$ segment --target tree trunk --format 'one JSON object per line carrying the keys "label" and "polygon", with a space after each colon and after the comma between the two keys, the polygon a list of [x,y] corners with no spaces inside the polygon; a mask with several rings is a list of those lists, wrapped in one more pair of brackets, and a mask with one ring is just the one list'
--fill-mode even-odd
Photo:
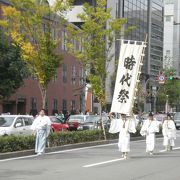
{"label": "tree trunk", "polygon": [[103,121],[102,118],[102,104],[100,102],[100,115],[101,127],[102,131],[103,129],[104,140],[107,140],[106,134]]}
{"label": "tree trunk", "polygon": [[47,95],[47,88],[42,88],[42,108],[45,109],[46,109],[46,105]]}

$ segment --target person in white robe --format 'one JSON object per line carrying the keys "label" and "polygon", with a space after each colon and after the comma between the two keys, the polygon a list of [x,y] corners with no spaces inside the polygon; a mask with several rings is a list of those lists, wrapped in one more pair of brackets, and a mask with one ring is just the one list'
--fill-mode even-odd
{"label": "person in white robe", "polygon": [[155,133],[158,132],[159,132],[159,122],[155,119],[154,118],[152,113],[149,113],[149,118],[146,120],[144,122],[141,129],[140,133],[142,136],[146,136],[146,152],[151,155],[153,155],[155,146]]}
{"label": "person in white robe", "polygon": [[176,138],[176,128],[175,124],[170,115],[171,114],[167,114],[167,118],[166,119],[163,123],[162,127],[163,137],[164,135],[163,145],[165,146],[165,150],[168,151],[168,150],[172,150],[175,145],[174,141]]}
{"label": "person in white robe", "polygon": [[111,125],[109,131],[111,133],[115,133],[119,132],[119,138],[118,145],[119,149],[122,153],[122,157],[126,159],[127,159],[128,152],[130,152],[130,133],[135,133],[136,131],[135,119],[131,117],[126,117],[126,115],[122,113],[120,119],[114,118],[112,117],[112,113],[110,113]]}
{"label": "person in white robe", "polygon": [[34,132],[34,133],[36,136],[35,149],[35,153],[37,153],[37,155],[41,155],[44,154],[46,145],[46,140],[50,132],[51,124],[50,118],[49,117],[45,115],[45,110],[43,109],[39,112],[39,116],[34,120],[32,125],[31,128]]}

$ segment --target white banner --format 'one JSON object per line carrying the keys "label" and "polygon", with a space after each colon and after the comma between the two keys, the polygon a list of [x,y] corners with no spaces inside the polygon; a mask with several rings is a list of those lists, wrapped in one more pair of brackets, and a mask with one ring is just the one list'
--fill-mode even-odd
{"label": "white banner", "polygon": [[141,62],[143,54],[143,49],[146,47],[145,42],[128,41],[124,41],[122,40],[121,44],[119,62],[117,72],[116,81],[113,98],[111,109],[111,112],[115,112],[125,114],[131,114],[132,112],[133,105],[134,101],[135,90],[138,79],[138,77],[140,73],[140,69],[142,65],[142,62]]}

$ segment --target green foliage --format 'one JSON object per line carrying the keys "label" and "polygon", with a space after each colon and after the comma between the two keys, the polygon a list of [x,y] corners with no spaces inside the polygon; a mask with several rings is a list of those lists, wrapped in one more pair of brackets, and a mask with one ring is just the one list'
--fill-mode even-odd
{"label": "green foliage", "polygon": [[4,136],[2,137],[1,135],[0,140],[0,153],[10,152],[17,151],[32,149],[34,148],[35,144],[35,137],[33,136]]}
{"label": "green foliage", "polygon": [[6,36],[0,31],[0,77],[1,81],[0,86],[0,98],[3,98],[1,99],[8,97],[18,88],[22,85],[23,81],[23,79],[27,76],[28,72],[25,62],[22,60],[20,52],[20,48],[17,47],[12,45],[13,44],[8,44],[8,40]]}
{"label": "green foliage", "polygon": [[103,139],[102,132],[99,130],[94,130],[92,131],[72,131],[66,132],[54,133],[49,135],[50,146],[59,146],[69,144],[79,143],[83,142],[87,142],[101,140]]}
{"label": "green foliage", "polygon": [[[48,138],[48,140],[50,144],[51,147],[60,146],[71,144],[79,143],[96,141],[100,141],[104,139],[103,131],[99,130],[89,130],[85,131],[71,131],[55,133],[51,133]],[[34,149],[35,145],[35,136],[0,136],[0,153],[10,152],[17,151],[27,150]],[[107,130],[106,132],[107,140],[118,139],[119,135],[119,133],[114,134],[110,134]],[[132,137],[135,137],[140,136],[140,133],[141,125],[137,126],[137,131],[135,134],[131,134]]]}
{"label": "green foliage", "polygon": [[168,97],[168,102],[172,107],[178,104],[180,99],[180,90],[179,92],[180,86],[180,80],[178,80],[171,78],[173,79],[171,79],[167,77],[171,77],[175,76],[176,72],[175,74],[175,69],[171,68],[167,68],[169,69],[164,69],[164,72],[163,72],[166,77],[166,82],[162,85],[161,85],[159,90],[158,91],[158,100],[161,104],[165,104],[165,103]]}
{"label": "green foliage", "polygon": [[[95,7],[91,6],[87,3],[84,4],[83,9],[85,11],[78,16],[82,21],[83,23],[80,29],[77,29],[72,26],[68,26],[68,35],[67,39],[68,41],[67,45],[70,52],[78,58],[83,65],[86,70],[91,72],[91,76],[89,72],[88,78],[92,86],[92,89],[94,94],[102,105],[106,104],[105,103],[105,82],[107,74],[106,70],[108,66],[108,61],[111,61],[113,54],[109,53],[111,52],[114,41],[117,34],[121,34],[121,29],[127,20],[122,18],[120,19],[115,19],[110,15],[111,9],[107,9],[106,0],[97,0]],[[75,39],[82,48],[82,50],[77,49],[73,44]]]}
{"label": "green foliage", "polygon": [[63,12],[68,9],[71,3],[71,0],[65,2],[57,0],[55,1],[53,6],[51,8],[47,1],[27,0],[11,0],[12,6],[2,7],[3,15],[5,18],[4,20],[0,21],[0,25],[3,26],[7,29],[7,33],[11,38],[16,46],[20,48],[20,52],[23,59],[27,64],[30,71],[37,76],[38,81],[41,89],[43,102],[43,107],[45,107],[46,97],[47,91],[47,87],[49,83],[56,73],[58,67],[62,64],[63,57],[58,48],[60,46],[61,38],[62,37],[57,34],[61,31],[62,25],[65,21],[63,18]]}

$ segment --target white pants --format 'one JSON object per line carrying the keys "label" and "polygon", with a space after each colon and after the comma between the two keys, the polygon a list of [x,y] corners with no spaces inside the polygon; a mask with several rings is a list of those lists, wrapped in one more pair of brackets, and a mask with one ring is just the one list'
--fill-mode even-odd
{"label": "white pants", "polygon": [[164,144],[164,146],[168,146],[169,145],[174,147],[175,146],[174,139],[175,138],[171,138],[167,136],[164,136],[163,146]]}
{"label": "white pants", "polygon": [[146,138],[146,152],[154,151],[155,143],[155,134],[153,133],[151,133],[147,135]]}
{"label": "white pants", "polygon": [[123,152],[129,152],[130,150],[130,134],[124,130],[121,130],[120,134],[119,132],[119,139],[118,146],[120,151]]}

